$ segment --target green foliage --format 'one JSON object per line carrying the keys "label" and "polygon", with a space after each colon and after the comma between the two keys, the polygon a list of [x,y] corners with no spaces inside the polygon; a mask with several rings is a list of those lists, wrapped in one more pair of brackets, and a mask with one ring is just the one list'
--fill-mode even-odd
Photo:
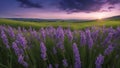
{"label": "green foliage", "polygon": [[46,27],[51,26],[55,27],[62,26],[64,28],[70,27],[70,28],[74,30],[75,29],[84,29],[88,27],[95,26],[102,27],[100,26],[105,26],[110,27],[111,26],[115,28],[115,27],[120,26],[120,20],[115,21],[117,20],[98,20],[92,21],[82,22],[78,23],[77,21],[77,23],[71,22],[58,22],[60,21],[56,22],[31,22],[17,21],[5,19],[0,19],[0,25],[9,25],[13,27],[17,27],[16,28],[19,26],[22,27],[29,28],[30,26],[36,29],[38,29],[42,27]]}

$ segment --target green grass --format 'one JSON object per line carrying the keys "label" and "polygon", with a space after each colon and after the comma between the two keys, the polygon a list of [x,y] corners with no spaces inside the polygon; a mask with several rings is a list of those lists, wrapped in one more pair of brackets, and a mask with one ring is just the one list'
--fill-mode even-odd
{"label": "green grass", "polygon": [[0,25],[9,25],[13,27],[18,27],[18,26],[22,27],[29,28],[30,26],[36,29],[38,29],[42,27],[54,26],[52,27],[62,26],[64,28],[71,27],[71,29],[83,29],[87,27],[96,26],[104,26],[111,27],[109,26],[115,27],[120,26],[120,20],[99,20],[84,22],[77,23],[71,22],[36,22],[38,23],[34,22],[29,22],[19,21],[4,19],[0,19]]}

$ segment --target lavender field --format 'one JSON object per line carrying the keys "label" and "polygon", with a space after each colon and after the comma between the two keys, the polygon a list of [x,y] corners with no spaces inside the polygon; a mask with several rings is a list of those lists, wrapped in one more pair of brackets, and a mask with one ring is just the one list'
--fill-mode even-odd
{"label": "lavender field", "polygon": [[115,29],[114,29],[111,27],[108,28],[104,27],[95,27],[87,28],[83,30],[70,30],[70,28],[64,29],[63,28],[59,26],[58,28],[49,27],[45,28],[41,28],[38,30],[36,30],[33,28],[26,29],[21,27],[15,28],[8,26],[0,26],[0,68],[44,68],[120,68],[120,27],[118,27]]}

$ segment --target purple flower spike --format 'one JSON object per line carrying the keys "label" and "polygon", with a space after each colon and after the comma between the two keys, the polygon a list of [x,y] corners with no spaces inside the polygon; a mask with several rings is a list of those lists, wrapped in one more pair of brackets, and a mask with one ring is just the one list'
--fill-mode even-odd
{"label": "purple flower spike", "polygon": [[58,27],[56,31],[56,38],[61,41],[64,41],[64,29],[63,31],[62,27]]}
{"label": "purple flower spike", "polygon": [[47,53],[46,52],[47,50],[43,42],[41,42],[40,46],[41,54],[41,58],[44,60],[46,60]]}
{"label": "purple flower spike", "polygon": [[102,65],[104,61],[104,56],[103,56],[100,54],[97,58],[95,64],[96,64],[96,68],[102,68]]}
{"label": "purple flower spike", "polygon": [[25,38],[26,37],[21,36],[23,35],[19,33],[19,35],[18,33],[16,40],[17,38],[16,43],[21,45],[24,49],[27,47],[27,42]]}
{"label": "purple flower spike", "polygon": [[113,50],[115,48],[111,45],[110,44],[106,50],[105,50],[104,54],[107,55],[109,55]]}
{"label": "purple flower spike", "polygon": [[19,48],[18,47],[16,43],[14,42],[12,43],[12,47],[14,50],[16,55],[18,56],[24,54],[23,50]]}
{"label": "purple flower spike", "polygon": [[10,37],[11,36],[13,39],[15,36],[15,35],[12,27],[9,26],[8,29],[8,31],[7,31]]}
{"label": "purple flower spike", "polygon": [[75,61],[74,68],[81,68],[81,64],[79,51],[77,47],[77,44],[75,42],[73,45],[73,50]]}
{"label": "purple flower spike", "polygon": [[93,40],[91,36],[91,33],[89,29],[87,29],[86,32],[86,36],[88,40],[87,39],[88,47],[91,49],[93,45]]}
{"label": "purple flower spike", "polygon": [[99,30],[96,30],[92,32],[91,35],[95,43],[97,41],[99,34]]}
{"label": "purple flower spike", "polygon": [[46,33],[44,29],[45,28],[41,28],[40,30],[42,38],[43,38],[43,40],[44,42],[46,37]]}
{"label": "purple flower spike", "polygon": [[82,45],[86,45],[86,36],[84,32],[81,32],[80,35],[81,39],[80,37],[80,44]]}
{"label": "purple flower spike", "polygon": [[8,39],[4,31],[2,29],[1,33],[1,37],[3,41],[3,42],[6,46],[6,48],[10,48],[9,44]]}
{"label": "purple flower spike", "polygon": [[113,33],[109,33],[105,40],[104,39],[103,45],[105,45],[109,43],[113,36]]}
{"label": "purple flower spike", "polygon": [[26,68],[28,68],[28,63],[24,61],[24,58],[21,54],[18,58],[18,62],[24,66]]}
{"label": "purple flower spike", "polygon": [[49,64],[48,68],[53,68],[52,65],[53,64]]}
{"label": "purple flower spike", "polygon": [[61,41],[57,43],[57,47],[64,51],[64,46],[62,41]]}
{"label": "purple flower spike", "polygon": [[72,41],[73,39],[73,35],[70,29],[67,29],[66,33],[69,40]]}
{"label": "purple flower spike", "polygon": [[64,59],[62,60],[63,64],[64,67],[68,67],[68,64],[66,59]]}

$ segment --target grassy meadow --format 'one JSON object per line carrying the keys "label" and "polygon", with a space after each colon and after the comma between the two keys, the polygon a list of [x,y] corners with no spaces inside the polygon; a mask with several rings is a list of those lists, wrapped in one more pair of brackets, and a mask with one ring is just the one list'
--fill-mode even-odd
{"label": "grassy meadow", "polygon": [[119,43],[120,37],[120,20],[98,20],[83,22],[58,22],[60,21],[54,22],[29,22],[19,21],[4,19],[0,19],[0,68],[49,68],[120,68],[120,41]]}
{"label": "grassy meadow", "polygon": [[113,20],[115,19],[111,20],[96,20],[92,21],[80,22],[66,22],[68,21],[62,22],[57,21],[55,22],[30,22],[18,21],[6,19],[0,19],[0,25],[9,25],[13,27],[18,27],[18,26],[22,27],[29,28],[30,26],[36,29],[38,29],[42,27],[46,27],[51,26],[56,27],[60,26],[64,28],[66,28],[70,27],[72,29],[83,29],[89,27],[96,26],[100,27],[101,26],[112,27],[110,26],[115,27],[120,26],[120,20]]}

